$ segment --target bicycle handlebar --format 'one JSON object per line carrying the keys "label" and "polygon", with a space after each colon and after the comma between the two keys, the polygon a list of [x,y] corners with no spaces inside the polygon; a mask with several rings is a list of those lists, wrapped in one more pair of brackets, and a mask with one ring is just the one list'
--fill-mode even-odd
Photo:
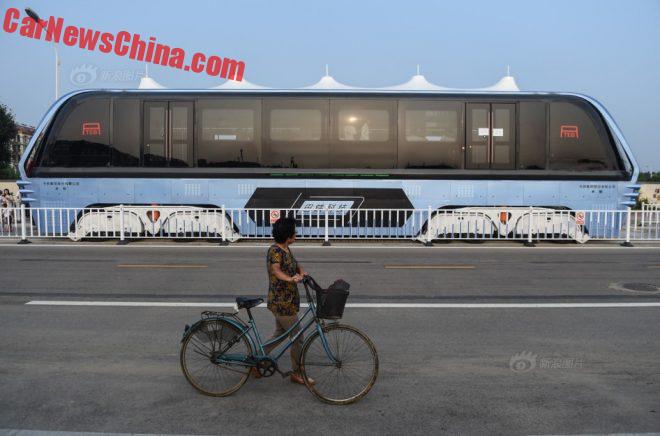
{"label": "bicycle handlebar", "polygon": [[317,282],[308,274],[306,274],[303,278],[302,282],[304,286],[308,302],[314,302],[309,290],[309,287],[319,286]]}

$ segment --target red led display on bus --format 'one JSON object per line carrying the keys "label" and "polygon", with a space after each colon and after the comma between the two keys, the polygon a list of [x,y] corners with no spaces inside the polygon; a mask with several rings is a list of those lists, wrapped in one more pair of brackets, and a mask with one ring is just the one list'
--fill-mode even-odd
{"label": "red led display on bus", "polygon": [[84,122],[82,125],[82,135],[85,136],[100,136],[101,134],[101,124],[98,122]]}
{"label": "red led display on bus", "polygon": [[579,137],[579,131],[578,126],[574,125],[561,125],[560,128],[560,138],[573,138],[578,139]]}

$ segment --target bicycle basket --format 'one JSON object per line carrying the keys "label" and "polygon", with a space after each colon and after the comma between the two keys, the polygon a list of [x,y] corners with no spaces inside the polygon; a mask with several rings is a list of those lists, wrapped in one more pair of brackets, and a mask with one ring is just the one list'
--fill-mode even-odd
{"label": "bicycle basket", "polygon": [[349,295],[348,288],[349,290],[350,285],[342,280],[337,280],[327,289],[323,289],[314,282],[312,286],[316,293],[317,307],[317,315],[319,318],[336,320],[342,318],[346,302]]}

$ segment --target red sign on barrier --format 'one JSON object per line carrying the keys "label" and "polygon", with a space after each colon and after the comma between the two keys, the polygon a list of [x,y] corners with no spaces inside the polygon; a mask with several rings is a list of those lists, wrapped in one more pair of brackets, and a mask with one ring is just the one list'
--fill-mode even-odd
{"label": "red sign on barrier", "polygon": [[270,213],[270,224],[274,224],[280,217],[280,211],[278,210],[271,210]]}

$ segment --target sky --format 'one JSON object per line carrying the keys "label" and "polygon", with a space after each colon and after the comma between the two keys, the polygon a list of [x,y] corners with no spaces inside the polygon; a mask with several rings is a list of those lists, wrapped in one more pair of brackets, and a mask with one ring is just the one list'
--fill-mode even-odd
{"label": "sky", "polygon": [[[604,104],[617,121],[643,170],[660,170],[660,137],[654,133],[660,126],[660,0],[583,0],[521,1],[513,0],[395,1],[316,0],[298,1],[124,1],[6,1],[0,5],[3,18],[7,9],[31,7],[43,18],[51,15],[63,18],[66,24],[115,33],[122,30],[186,49],[245,61],[245,78],[252,82],[276,88],[291,88],[314,84],[323,74],[327,63],[334,78],[349,85],[371,87],[395,85],[409,80],[420,64],[422,73],[432,82],[445,87],[474,88],[492,85],[506,74],[508,64],[521,90],[578,92],[590,95]],[[0,57],[4,66],[0,74],[0,100],[13,111],[18,122],[36,125],[54,100],[54,54],[52,44],[0,31]],[[136,88],[145,64],[124,57],[60,45],[62,93],[79,89],[73,73],[88,65],[95,69],[98,78],[84,88]],[[149,75],[168,88],[207,88],[220,84],[222,79],[162,66],[149,65]]]}

